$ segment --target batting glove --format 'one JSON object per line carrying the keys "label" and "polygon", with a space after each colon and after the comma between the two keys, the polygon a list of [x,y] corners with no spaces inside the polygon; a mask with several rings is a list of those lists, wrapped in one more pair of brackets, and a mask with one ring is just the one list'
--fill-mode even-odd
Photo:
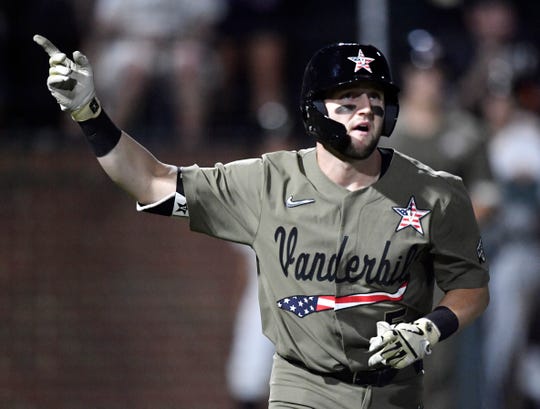
{"label": "batting glove", "polygon": [[369,351],[374,353],[370,358],[368,362],[369,366],[387,365],[399,369],[403,368],[424,357],[432,352],[431,348],[439,341],[440,335],[440,331],[432,321],[426,318],[421,318],[411,323],[401,323],[393,325],[383,321],[377,322],[377,336],[370,339],[370,346]]}
{"label": "batting glove", "polygon": [[99,103],[95,97],[95,88],[93,78],[93,71],[86,56],[78,51],[73,52],[73,61],[63,53],[51,42],[46,38],[40,35],[35,35],[33,38],[35,42],[41,46],[49,56],[49,75],[47,81],[47,85],[49,90],[60,106],[63,111],[69,111],[75,121],[83,121],[97,116],[100,112],[101,108]]}

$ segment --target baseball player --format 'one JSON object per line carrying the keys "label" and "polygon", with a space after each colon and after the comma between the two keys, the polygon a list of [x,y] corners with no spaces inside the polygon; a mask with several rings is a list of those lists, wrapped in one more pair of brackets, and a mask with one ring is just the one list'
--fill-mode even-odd
{"label": "baseball player", "polygon": [[[41,35],[33,37],[49,55],[50,69],[46,85],[61,107],[79,123],[106,174],[137,200],[137,210],[189,219],[191,229],[218,238],[250,245],[257,255],[259,272],[259,295],[263,332],[276,345],[270,384],[269,408],[359,409],[422,408],[422,359],[440,342],[477,318],[488,306],[488,272],[480,235],[466,190],[458,177],[434,170],[392,149],[377,147],[381,135],[390,136],[399,113],[398,88],[393,84],[386,58],[374,46],[346,43],[334,44],[320,49],[306,66],[301,97],[301,109],[306,130],[316,141],[315,147],[293,151],[282,151],[211,167],[188,166],[179,167],[163,163],[116,126],[102,108],[94,90],[92,69],[86,57],[76,50],[72,60]],[[446,293],[439,305],[432,311],[434,283]]]}

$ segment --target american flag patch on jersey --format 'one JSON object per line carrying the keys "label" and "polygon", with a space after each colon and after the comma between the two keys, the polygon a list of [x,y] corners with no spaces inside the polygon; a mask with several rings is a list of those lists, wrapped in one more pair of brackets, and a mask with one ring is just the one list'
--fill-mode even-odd
{"label": "american flag patch on jersey", "polygon": [[297,295],[284,298],[277,301],[277,306],[284,310],[292,313],[301,318],[313,313],[332,309],[337,310],[359,306],[372,304],[386,301],[393,302],[402,300],[408,284],[404,282],[395,293],[378,292],[354,294],[350,295],[337,297],[328,295],[311,296],[305,295]]}
{"label": "american flag patch on jersey", "polygon": [[424,235],[424,232],[422,224],[421,219],[430,213],[432,211],[427,209],[423,210],[417,208],[414,196],[410,197],[407,207],[391,207],[401,218],[396,228],[396,232],[400,231],[408,227],[412,227],[416,231],[422,235]]}

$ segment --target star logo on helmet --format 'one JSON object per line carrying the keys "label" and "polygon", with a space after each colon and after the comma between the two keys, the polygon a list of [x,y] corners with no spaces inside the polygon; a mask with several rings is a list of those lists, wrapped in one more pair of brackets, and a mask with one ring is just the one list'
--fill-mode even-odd
{"label": "star logo on helmet", "polygon": [[356,64],[354,72],[356,72],[362,69],[364,69],[371,73],[373,73],[369,64],[373,61],[374,61],[374,58],[366,57],[363,53],[362,49],[359,49],[358,54],[359,55],[355,56],[347,57],[348,59]]}

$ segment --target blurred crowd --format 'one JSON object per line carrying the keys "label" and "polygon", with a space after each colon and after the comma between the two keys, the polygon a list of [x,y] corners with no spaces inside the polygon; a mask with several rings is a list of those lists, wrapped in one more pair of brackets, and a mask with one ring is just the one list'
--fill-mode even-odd
{"label": "blurred crowd", "polygon": [[[64,149],[81,140],[78,129],[58,107],[45,88],[47,61],[32,41],[33,33],[43,34],[63,50],[82,49],[93,64],[98,94],[105,108],[120,126],[148,145],[191,152],[215,146],[238,145],[249,155],[271,149],[298,148],[314,144],[303,133],[297,104],[303,69],[316,48],[336,41],[362,41],[359,21],[363,21],[359,11],[372,4],[384,7],[389,60],[401,91],[401,112],[393,136],[383,142],[436,168],[460,175],[469,189],[483,234],[491,272],[491,304],[479,323],[440,346],[427,363],[428,408],[540,409],[540,332],[538,322],[540,279],[540,54],[540,6],[534,2],[493,0],[356,1],[344,0],[334,3],[318,0],[296,2],[273,0],[29,0],[22,2],[2,2],[0,12],[0,146],[27,149]],[[231,392],[242,408],[256,408],[259,401],[264,401],[265,382],[257,382],[257,374],[266,380],[268,364],[262,363],[263,370],[240,368],[241,378],[231,380]],[[238,324],[237,328],[260,330],[260,324]],[[272,355],[263,341],[264,353],[252,352],[258,358]],[[234,378],[235,359],[233,351],[228,376]],[[242,392],[242,377],[253,386]],[[245,351],[248,347],[235,344],[233,350]],[[253,254],[242,252],[249,261]]]}

